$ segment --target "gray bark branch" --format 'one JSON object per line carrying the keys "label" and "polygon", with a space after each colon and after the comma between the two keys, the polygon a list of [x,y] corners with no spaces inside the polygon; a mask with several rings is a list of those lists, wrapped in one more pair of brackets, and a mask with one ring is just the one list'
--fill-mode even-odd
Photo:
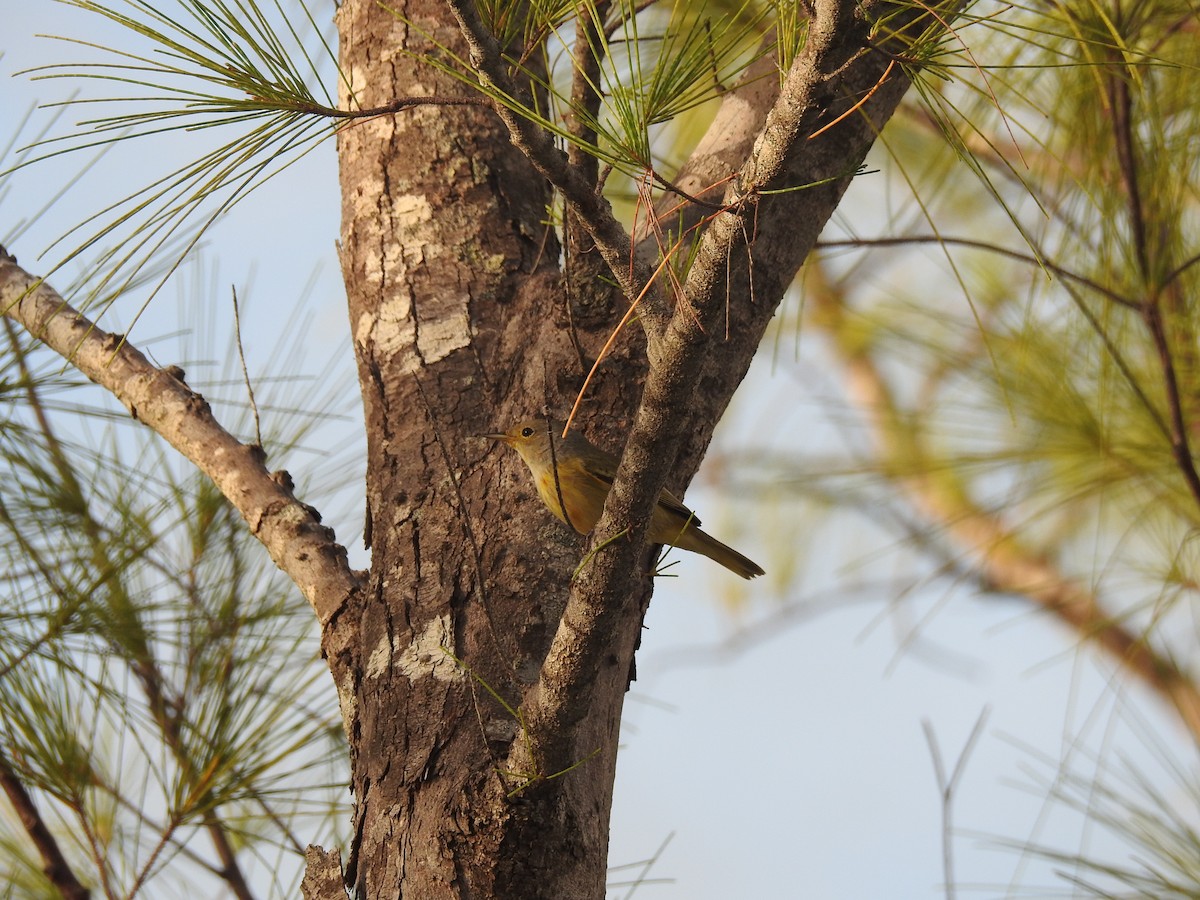
{"label": "gray bark branch", "polygon": [[157,367],[121,335],[107,333],[74,309],[49,285],[22,269],[13,257],[0,247],[0,309],[97,384],[109,390],[134,417],[151,428],[208,475],[245,520],[281,570],[297,584],[324,627],[361,582],[348,565],[345,549],[336,542],[332,530],[320,524],[313,510],[298,500],[287,486],[276,480],[263,464],[261,450],[239,441],[216,421],[207,402],[169,370]]}

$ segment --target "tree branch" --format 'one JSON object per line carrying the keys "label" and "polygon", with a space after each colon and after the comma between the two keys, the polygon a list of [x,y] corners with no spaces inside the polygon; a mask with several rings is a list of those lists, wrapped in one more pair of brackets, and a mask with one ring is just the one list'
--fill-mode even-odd
{"label": "tree branch", "polygon": [[576,21],[574,52],[574,70],[571,95],[572,108],[580,111],[570,116],[568,126],[576,141],[569,143],[567,151],[568,164],[580,172],[583,179],[593,185],[593,191],[597,190],[598,160],[584,150],[584,146],[595,145],[597,133],[590,123],[598,114],[602,99],[597,87],[600,81],[600,57],[606,48],[606,38],[598,27],[606,17],[610,4],[609,0],[600,0],[590,14],[583,8]]}
{"label": "tree branch", "polygon": [[1171,449],[1179,469],[1195,502],[1200,505],[1200,474],[1196,467],[1190,444],[1175,360],[1162,307],[1164,298],[1162,284],[1159,280],[1161,242],[1152,242],[1148,236],[1146,203],[1141,193],[1134,102],[1125,71],[1110,73],[1106,80],[1107,98],[1111,116],[1118,167],[1125,192],[1126,208],[1134,258],[1148,295],[1141,305],[1143,319],[1152,339],[1162,370],[1170,424]]}
{"label": "tree branch", "polygon": [[488,101],[479,97],[439,96],[432,95],[396,98],[385,104],[371,108],[346,110],[309,102],[299,102],[292,104],[280,104],[267,107],[331,118],[345,120],[367,119],[390,115],[424,106],[491,106]]}
{"label": "tree branch", "polygon": [[1142,314],[1156,351],[1163,374],[1164,386],[1169,417],[1169,436],[1172,454],[1194,501],[1200,506],[1200,473],[1197,469],[1190,444],[1184,409],[1184,400],[1181,394],[1177,369],[1162,310],[1161,298],[1156,297],[1146,302]]}
{"label": "tree branch", "polygon": [[314,510],[297,500],[287,485],[286,472],[274,476],[262,465],[261,450],[241,443],[216,421],[207,402],[184,383],[181,374],[154,366],[120,335],[107,333],[75,310],[53,289],[18,266],[16,260],[0,246],[0,310],[121,401],[133,417],[148,425],[208,475],[242,516],[277,564],[299,587],[323,626],[327,625],[360,583],[360,578],[348,567],[345,549],[336,542],[332,529],[322,526]]}
{"label": "tree branch", "polygon": [[868,247],[901,247],[928,244],[934,244],[945,247],[955,246],[979,250],[1028,264],[1032,268],[1039,268],[1086,288],[1101,297],[1127,309],[1140,311],[1142,307],[1140,303],[1092,279],[1057,264],[1042,254],[1039,247],[1037,256],[1006,248],[994,242],[939,235],[911,235],[888,238],[862,238],[821,241],[816,246],[821,249]]}
{"label": "tree branch", "polygon": [[[736,363],[744,374],[764,327],[804,255],[794,255],[792,269],[779,272],[768,296],[755,298],[748,289],[750,262],[733,261],[734,249],[747,246],[762,204],[795,203],[785,194],[762,197],[759,192],[803,185],[812,179],[812,168],[804,166],[806,153],[816,144],[829,155],[828,142],[837,141],[843,184],[822,193],[822,213],[807,238],[811,243],[834,208],[875,135],[874,127],[856,131],[848,120],[812,143],[807,140],[823,120],[835,118],[847,79],[865,64],[867,88],[879,83],[884,64],[866,48],[868,19],[855,17],[853,3],[827,0],[817,5],[806,48],[793,65],[750,155],[725,194],[724,207],[701,238],[701,246],[686,281],[686,296],[678,304],[654,353],[642,400],[603,515],[594,532],[591,547],[604,548],[593,555],[577,576],[562,620],[537,683],[523,705],[535,771],[557,772],[590,747],[579,746],[580,728],[608,679],[627,676],[619,663],[631,657],[640,619],[630,607],[632,577],[642,552],[648,520],[661,488],[676,470],[675,461],[684,436],[705,446],[720,413],[741,376],[725,382],[702,416],[693,412],[695,389],[715,342],[732,277],[740,278],[737,296],[763,315],[760,326],[740,346]],[[871,114],[887,119],[908,84],[906,78],[873,97]],[[773,241],[796,243],[795,229],[781,228]],[[850,131],[849,147],[844,145],[843,127]],[[522,749],[514,748],[517,763]]]}
{"label": "tree branch", "polygon": [[[921,475],[896,477],[915,509],[975,558],[981,576],[991,590],[1023,596],[1045,609],[1083,638],[1092,641],[1132,675],[1173,704],[1194,739],[1200,742],[1200,687],[1170,657],[1157,652],[1143,636],[1130,631],[1102,607],[1096,593],[1064,575],[1055,565],[1028,549],[998,518],[982,511],[967,499],[965,492],[935,476]],[[840,353],[848,373],[848,389],[867,416],[882,458],[905,461],[896,471],[912,471],[914,460],[925,456],[916,439],[906,431],[890,387],[866,349],[846,329],[846,314],[839,300],[817,291],[809,295],[818,315],[812,320],[830,333],[835,350]]]}
{"label": "tree branch", "polygon": [[[579,168],[572,166],[562,151],[555,145],[553,137],[539,125],[502,103],[495,103],[495,110],[508,129],[512,142],[529,160],[536,170],[560,192],[590,236],[630,302],[637,298],[650,279],[650,269],[635,258],[629,234],[615,217],[608,202]],[[458,22],[470,51],[472,65],[481,84],[517,101],[524,108],[533,108],[532,103],[508,76],[497,44],[480,20],[473,0],[448,0],[451,10]],[[657,335],[648,331],[652,345]]]}
{"label": "tree branch", "polygon": [[[693,425],[684,428],[685,442],[675,472],[687,475],[699,464],[712,432],[704,425],[721,417],[732,393],[744,377],[777,306],[881,130],[897,108],[910,83],[911,68],[892,65],[894,58],[922,55],[910,52],[917,32],[927,23],[932,31],[918,39],[934,43],[961,6],[960,0],[948,0],[931,11],[885,2],[870,3],[845,22],[850,32],[840,37],[840,47],[831,45],[829,17],[816,9],[809,39],[791,68],[807,67],[807,79],[788,78],[789,96],[782,96],[778,78],[766,69],[748,71],[744,82],[726,97],[714,122],[675,180],[707,201],[720,198],[723,208],[742,201],[741,218],[725,218],[727,257],[718,249],[705,264],[704,278],[711,278],[715,295],[723,301],[724,322],[717,320],[710,330],[724,335],[712,343],[700,377],[700,386],[687,410]],[[762,173],[748,169],[764,142],[780,141],[779,122],[766,128],[769,113],[808,103],[807,119],[785,155],[775,183],[747,190]],[[674,231],[710,216],[708,209],[685,205],[671,214],[680,217]],[[873,22],[886,21],[889,29],[872,36]],[[703,189],[712,185],[723,185],[724,197]]]}
{"label": "tree branch", "polygon": [[64,900],[88,900],[90,893],[78,880],[24,785],[5,759],[0,756],[0,785],[43,862],[42,870],[48,880],[61,894]]}

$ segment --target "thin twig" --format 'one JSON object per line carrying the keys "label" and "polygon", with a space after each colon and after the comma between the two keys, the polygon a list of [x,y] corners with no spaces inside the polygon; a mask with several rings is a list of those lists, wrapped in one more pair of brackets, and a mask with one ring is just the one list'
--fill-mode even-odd
{"label": "thin twig", "polygon": [[955,900],[955,883],[953,849],[953,807],[956,790],[965,771],[966,764],[983,731],[984,726],[990,713],[990,708],[984,707],[976,721],[958,758],[953,771],[948,777],[932,724],[927,718],[922,721],[922,726],[929,748],[941,801],[942,825],[943,872],[946,900]]}
{"label": "thin twig", "polygon": [[611,332],[605,344],[601,349],[578,392],[574,403],[566,421],[564,432],[569,429],[582,403],[587,390],[601,363],[605,358],[616,339],[631,319],[639,304],[664,267],[670,262],[671,254],[663,254],[661,261],[643,290],[632,302],[620,321]]}
{"label": "thin twig", "polygon": [[715,211],[723,211],[726,207],[721,204],[704,200],[686,191],[661,175],[656,170],[650,169],[649,173],[653,180],[665,189],[686,201],[700,207]]}
{"label": "thin twig", "polygon": [[[182,823],[180,813],[176,810],[159,831],[158,840],[147,855],[136,877],[127,891],[127,897],[136,897],[154,872],[157,863],[164,850],[171,844],[171,839]],[[222,877],[222,872],[211,864],[205,864],[206,868],[218,877]]]}
{"label": "thin twig", "polygon": [[1118,166],[1125,192],[1134,252],[1140,272],[1144,278],[1150,276],[1150,264],[1145,221],[1145,213],[1141,197],[1133,131],[1136,126],[1133,121],[1132,99],[1124,73],[1113,73],[1108,76],[1109,102]]}
{"label": "thin twig", "polygon": [[602,99],[598,86],[600,79],[600,59],[607,51],[607,41],[600,27],[610,5],[609,0],[601,0],[592,8],[584,5],[577,16],[574,43],[574,71],[571,95],[571,108],[576,111],[568,118],[568,129],[574,139],[567,145],[568,162],[579,169],[587,179],[597,182],[599,163],[595,156],[586,152],[583,147],[596,145],[597,135],[591,124],[597,117]]}
{"label": "thin twig", "polygon": [[237,295],[236,286],[231,286],[234,318],[236,344],[244,380],[253,417],[255,432],[255,443],[257,447],[263,448],[259,411],[256,402],[244,352],[241,329],[239,304]]}
{"label": "thin twig", "polygon": [[641,867],[641,870],[629,885],[629,889],[624,896],[624,900],[632,900],[635,891],[642,885],[652,883],[648,877],[652,869],[660,860],[667,847],[676,835],[673,830],[666,836],[652,855],[643,861],[629,865],[635,867]]}
{"label": "thin twig", "polygon": [[484,98],[472,96],[442,96],[432,95],[426,96],[397,98],[383,105],[366,109],[344,110],[308,102],[301,102],[293,104],[270,104],[282,111],[291,111],[345,120],[354,120],[379,117],[422,106],[479,106],[490,107],[491,103]]}
{"label": "thin twig", "polygon": [[1146,226],[1146,214],[1141,192],[1134,130],[1136,126],[1129,82],[1121,71],[1108,76],[1110,111],[1119,170],[1125,191],[1130,230],[1135,257],[1143,283],[1150,287],[1150,294],[1141,305],[1142,316],[1153,342],[1162,371],[1170,424],[1170,443],[1173,456],[1195,502],[1200,506],[1200,477],[1192,453],[1177,369],[1162,307],[1164,294],[1160,286],[1156,284]]}
{"label": "thin twig", "polygon": [[1181,393],[1175,364],[1159,300],[1155,299],[1147,303],[1143,315],[1153,341],[1163,373],[1170,425],[1170,446],[1177,465],[1195,502],[1200,506],[1200,474],[1197,470],[1190,446]]}
{"label": "thin twig", "polygon": [[1163,282],[1164,286],[1168,286],[1172,285],[1190,268],[1200,262],[1200,254],[1196,254],[1191,257],[1173,269],[1164,277]]}
{"label": "thin twig", "polygon": [[887,68],[878,80],[865,95],[851,107],[837,117],[808,136],[808,140],[812,140],[828,131],[849,116],[863,107],[886,81],[895,64],[895,59],[889,61]]}
{"label": "thin twig", "polygon": [[1040,256],[1035,256],[987,242],[978,240],[937,235],[918,235],[908,237],[852,239],[820,241],[815,245],[815,249],[900,246],[926,244],[936,244],[981,250],[1030,264],[1077,283],[1095,292],[1101,296],[1125,308],[1140,311],[1141,306],[1137,301],[1116,292],[1085,276],[1075,273]]}

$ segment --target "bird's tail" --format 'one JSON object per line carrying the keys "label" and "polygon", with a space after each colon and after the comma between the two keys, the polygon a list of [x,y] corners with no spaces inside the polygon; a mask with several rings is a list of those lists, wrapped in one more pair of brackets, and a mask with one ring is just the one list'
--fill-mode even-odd
{"label": "bird's tail", "polygon": [[743,578],[750,579],[765,574],[764,570],[750,559],[693,525],[687,528],[673,544],[679,548],[699,553],[718,563]]}

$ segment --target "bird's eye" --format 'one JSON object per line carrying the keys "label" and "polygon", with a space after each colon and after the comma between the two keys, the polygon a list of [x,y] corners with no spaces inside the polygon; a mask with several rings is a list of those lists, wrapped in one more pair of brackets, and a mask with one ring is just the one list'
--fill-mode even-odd
{"label": "bird's eye", "polygon": [[527,426],[522,429],[521,434],[522,437],[527,438],[532,437],[534,433],[534,428]]}

